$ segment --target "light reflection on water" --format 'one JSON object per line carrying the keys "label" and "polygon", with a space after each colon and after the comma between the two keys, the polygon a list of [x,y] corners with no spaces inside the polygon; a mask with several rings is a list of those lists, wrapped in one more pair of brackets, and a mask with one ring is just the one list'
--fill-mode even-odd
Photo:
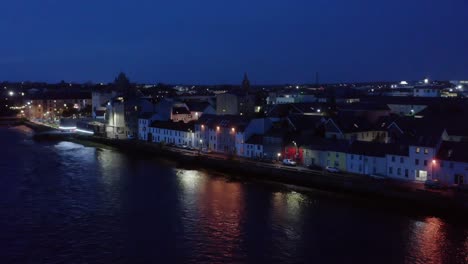
{"label": "light reflection on water", "polygon": [[294,191],[284,187],[270,186],[262,183],[230,181],[225,175],[215,175],[209,171],[187,170],[144,157],[131,156],[108,149],[100,149],[64,142],[53,144],[16,144],[25,140],[22,136],[6,133],[11,138],[0,143],[10,151],[1,158],[0,189],[0,259],[2,263],[39,263],[43,262],[82,263],[152,263],[156,262],[227,263],[299,263],[310,262],[325,263],[468,263],[468,224],[434,217],[408,216],[401,212],[365,206],[332,195],[322,196],[313,191]]}

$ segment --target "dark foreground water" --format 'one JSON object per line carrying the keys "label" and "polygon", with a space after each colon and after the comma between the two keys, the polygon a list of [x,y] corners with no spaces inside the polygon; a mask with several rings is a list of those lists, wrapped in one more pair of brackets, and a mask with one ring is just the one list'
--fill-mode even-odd
{"label": "dark foreground water", "polygon": [[240,182],[212,172],[182,169],[173,164],[149,158],[135,157],[109,149],[89,147],[67,142],[53,143],[35,143],[21,130],[0,128],[0,263],[305,263],[468,263],[468,223],[455,219],[442,219],[430,216],[412,215],[399,211],[355,201],[349,197],[312,191],[295,191],[288,187],[251,181]]}

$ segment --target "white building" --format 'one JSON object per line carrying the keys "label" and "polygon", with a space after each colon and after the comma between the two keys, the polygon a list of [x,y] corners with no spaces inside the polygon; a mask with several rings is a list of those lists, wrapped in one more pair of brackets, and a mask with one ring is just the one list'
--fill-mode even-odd
{"label": "white building", "polygon": [[220,116],[214,115],[203,115],[198,121],[195,126],[196,136],[196,144],[201,148],[206,148],[215,152],[230,154],[235,154],[239,156],[244,156],[246,152],[245,145],[248,139],[255,134],[262,135],[269,130],[272,125],[270,119],[249,119],[242,116],[230,115],[224,115]]}
{"label": "white building", "polygon": [[434,178],[439,180],[443,183],[447,185],[468,185],[468,142],[443,142],[438,152],[432,168],[434,173]]}
{"label": "white building", "polygon": [[441,92],[440,88],[433,87],[429,86],[415,86],[413,90],[413,96],[418,97],[440,97],[441,93]]}
{"label": "white building", "polygon": [[385,176],[387,171],[387,162],[386,153],[388,148],[386,144],[380,143],[366,142],[362,142],[356,141],[351,144],[347,154],[346,161],[347,171],[352,173],[368,175],[378,175]]}
{"label": "white building", "polygon": [[195,138],[194,123],[192,122],[188,123],[167,121],[154,121],[149,127],[147,135],[148,140],[152,142],[158,143],[173,144],[177,146],[184,146],[193,147],[195,146],[194,142]]}

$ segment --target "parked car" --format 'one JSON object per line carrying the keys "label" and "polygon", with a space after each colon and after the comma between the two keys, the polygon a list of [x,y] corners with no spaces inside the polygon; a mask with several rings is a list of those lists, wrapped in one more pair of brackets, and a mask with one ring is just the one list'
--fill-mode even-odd
{"label": "parked car", "polygon": [[127,138],[130,139],[134,139],[136,138],[132,135],[128,135]]}
{"label": "parked car", "polygon": [[340,171],[339,169],[331,166],[326,166],[326,171],[333,173],[339,173]]}
{"label": "parked car", "polygon": [[200,150],[204,153],[211,153],[212,151],[207,148],[202,148],[202,150]]}
{"label": "parked car", "polygon": [[385,180],[386,178],[387,177],[380,175],[376,174],[372,174],[368,176],[370,177],[377,180]]}
{"label": "parked car", "polygon": [[289,166],[296,166],[297,164],[294,160],[290,159],[284,159],[283,162],[284,165]]}
{"label": "parked car", "polygon": [[180,146],[182,147],[180,148],[187,149],[190,147],[188,145],[184,144]]}
{"label": "parked car", "polygon": [[428,189],[443,189],[443,185],[441,183],[438,179],[433,179],[435,180],[426,180],[424,184],[425,188]]}
{"label": "parked car", "polygon": [[322,167],[319,166],[314,164],[310,164],[308,167],[309,169],[314,170],[322,170]]}

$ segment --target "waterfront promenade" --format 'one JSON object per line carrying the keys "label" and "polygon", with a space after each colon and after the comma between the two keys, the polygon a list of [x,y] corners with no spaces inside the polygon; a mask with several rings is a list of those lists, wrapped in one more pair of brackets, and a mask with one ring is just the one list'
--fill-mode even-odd
{"label": "waterfront promenade", "polygon": [[280,161],[272,163],[252,160],[240,157],[223,155],[218,153],[204,153],[199,151],[140,141],[133,139],[120,140],[81,135],[65,132],[61,132],[49,127],[45,128],[40,124],[25,122],[33,129],[39,131],[34,138],[42,140],[66,140],[84,144],[102,144],[116,148],[123,151],[146,156],[150,155],[173,160],[178,162],[182,165],[201,169],[205,168],[218,170],[229,173],[235,173],[246,178],[272,181],[319,189],[351,193],[371,199],[379,199],[382,203],[404,207],[413,207],[419,210],[426,210],[439,213],[466,213],[468,209],[468,194],[450,189],[446,190],[433,190],[425,189],[423,184],[419,183],[389,179],[377,179],[364,175],[345,173],[333,173],[315,170],[299,166],[294,167],[282,165]]}

